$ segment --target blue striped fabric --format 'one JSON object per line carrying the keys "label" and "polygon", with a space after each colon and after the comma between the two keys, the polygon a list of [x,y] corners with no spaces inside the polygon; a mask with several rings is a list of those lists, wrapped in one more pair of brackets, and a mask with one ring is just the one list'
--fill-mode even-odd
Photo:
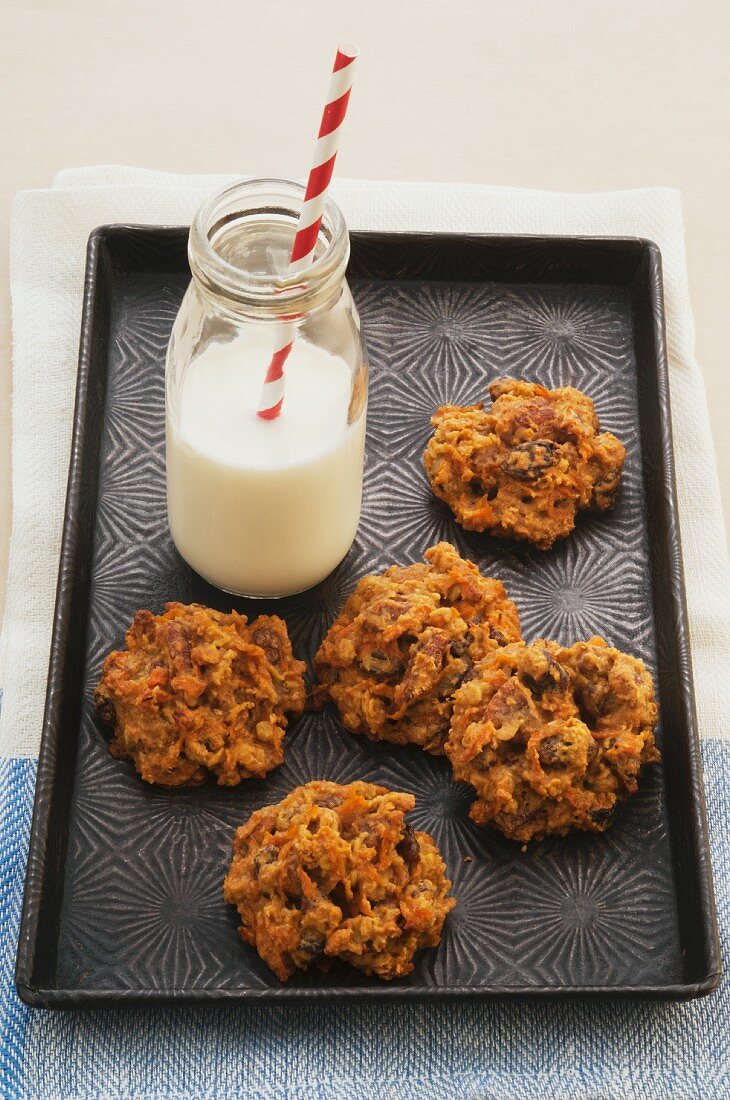
{"label": "blue striped fabric", "polygon": [[[29,1009],[18,1000],[12,982],[35,771],[35,762],[15,759],[0,765],[0,958],[2,988],[0,1066],[0,1093],[8,1098],[228,1098],[400,1100],[541,1100],[545,1098],[651,1100],[730,1097],[730,996],[727,979],[710,997],[687,1003],[478,1003],[411,1006],[300,1006],[119,1010],[54,1013]],[[730,963],[728,932],[730,913],[730,742],[704,741],[703,748],[715,876],[725,967]]]}

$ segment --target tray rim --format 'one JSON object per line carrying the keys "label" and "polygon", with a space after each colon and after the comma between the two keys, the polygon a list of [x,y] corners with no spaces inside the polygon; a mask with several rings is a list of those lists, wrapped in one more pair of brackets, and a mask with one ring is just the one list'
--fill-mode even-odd
{"label": "tray rim", "polygon": [[98,990],[34,986],[32,982],[47,842],[52,822],[52,793],[56,772],[55,737],[61,694],[56,688],[72,618],[70,578],[80,537],[81,469],[85,446],[85,413],[89,397],[94,301],[99,276],[101,251],[111,236],[120,233],[174,237],[189,233],[189,226],[116,222],[99,225],[90,233],[87,244],[78,365],[69,467],[50,651],[48,680],[38,761],[14,982],[19,996],[28,1006],[47,1009],[160,1004],[254,1004],[290,1002],[389,1001],[416,1003],[446,1000],[638,999],[685,1000],[709,994],[719,985],[722,969],[693,678],[676,484],[667,351],[661,251],[655,241],[639,236],[450,232],[351,230],[357,238],[396,237],[450,240],[465,238],[496,242],[536,243],[640,245],[638,265],[645,256],[651,288],[652,331],[655,354],[659,421],[663,438],[661,480],[668,521],[664,531],[669,564],[668,591],[678,629],[676,641],[678,657],[688,670],[687,690],[680,692],[686,728],[687,760],[694,812],[694,850],[709,971],[701,981],[642,985],[508,987],[410,987],[387,984],[359,987],[273,987],[261,989],[149,990],[123,988]]}

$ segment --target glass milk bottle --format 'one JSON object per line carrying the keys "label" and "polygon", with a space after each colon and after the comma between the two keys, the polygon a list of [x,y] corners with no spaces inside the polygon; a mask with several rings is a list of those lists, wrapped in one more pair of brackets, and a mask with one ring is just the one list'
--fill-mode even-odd
{"label": "glass milk bottle", "polygon": [[[367,394],[367,357],[356,308],[344,277],[350,243],[342,214],[332,200],[327,200],[314,259],[307,269],[290,276],[286,271],[304,189],[295,182],[270,179],[243,181],[211,197],[198,211],[191,229],[188,247],[192,278],[173,328],[166,362],[166,436],[168,515],[173,540],[182,557],[207,581],[230,592],[246,596],[277,597],[305,590],[323,579],[343,559],[354,539],[360,515]],[[268,421],[257,416],[263,381],[284,322],[292,326],[293,344],[285,366],[284,398],[280,417]]]}

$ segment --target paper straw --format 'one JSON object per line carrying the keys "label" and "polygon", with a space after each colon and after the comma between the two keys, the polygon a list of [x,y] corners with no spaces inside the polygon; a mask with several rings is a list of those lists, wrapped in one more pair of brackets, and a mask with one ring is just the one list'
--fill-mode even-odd
{"label": "paper straw", "polygon": [[[290,257],[288,272],[292,274],[304,270],[313,260],[329,185],[338,151],[340,134],[347,110],[358,49],[350,45],[341,45],[337,50],[327,99],[323,112],[315,151]],[[290,323],[281,325],[277,332],[276,345],[266,374],[258,409],[258,417],[271,420],[279,417],[284,397],[284,366],[292,347],[296,331],[295,326]]]}

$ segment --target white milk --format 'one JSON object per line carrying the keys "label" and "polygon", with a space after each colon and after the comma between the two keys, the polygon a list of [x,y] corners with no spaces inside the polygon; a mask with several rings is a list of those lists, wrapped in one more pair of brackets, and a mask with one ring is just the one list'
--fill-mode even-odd
{"label": "white milk", "polygon": [[226,591],[255,596],[281,596],[305,590],[323,579],[344,558],[355,536],[360,514],[365,423],[364,413],[354,425],[346,424],[351,392],[351,373],[345,361],[297,338],[286,364],[286,394],[280,418],[266,422],[256,416],[261,386],[273,345],[273,335],[257,332],[244,335],[227,344],[212,345],[191,363],[183,384],[178,418],[167,412],[168,517],[175,545],[189,564],[207,580]]}

